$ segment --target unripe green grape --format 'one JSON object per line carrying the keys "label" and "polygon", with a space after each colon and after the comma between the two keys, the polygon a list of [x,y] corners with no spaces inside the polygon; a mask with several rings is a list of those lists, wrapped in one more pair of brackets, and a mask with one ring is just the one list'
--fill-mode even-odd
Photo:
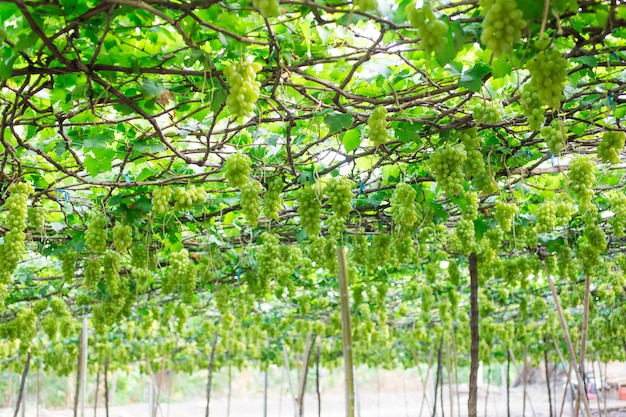
{"label": "unripe green grape", "polygon": [[568,174],[570,182],[570,188],[578,198],[581,205],[586,206],[590,203],[594,193],[593,188],[595,184],[595,163],[591,160],[583,156],[578,156],[572,161]]}
{"label": "unripe green grape", "polygon": [[478,123],[494,124],[500,122],[502,119],[501,107],[494,101],[485,101],[480,104],[473,106],[472,111],[474,120]]}
{"label": "unripe green grape", "polygon": [[105,251],[107,247],[107,236],[106,225],[107,221],[105,215],[100,212],[94,212],[87,226],[87,228],[84,234],[87,247],[92,253],[101,253]]}
{"label": "unripe green grape", "polygon": [[435,51],[441,51],[446,45],[448,40],[446,35],[448,31],[448,25],[436,17],[431,7],[427,4],[418,9],[415,3],[410,3],[407,7],[407,15],[410,25],[417,29],[420,40],[419,46],[429,54]]}
{"label": "unripe green grape", "polygon": [[306,231],[309,236],[314,236],[319,234],[321,229],[320,224],[320,215],[321,205],[318,194],[317,187],[308,185],[301,189],[297,197],[298,203],[299,205],[297,210],[300,217],[300,224]]}
{"label": "unripe green grape", "polygon": [[280,15],[279,6],[279,0],[253,0],[253,4],[256,9],[258,9],[265,18],[275,17]]}
{"label": "unripe green grape", "polygon": [[230,113],[237,117],[244,117],[248,116],[252,113],[254,106],[260,95],[260,83],[255,80],[256,75],[262,68],[261,64],[254,62],[242,62],[235,64],[231,64],[224,69],[224,74],[228,83],[230,84],[230,91],[226,101]]}
{"label": "unripe green grape", "polygon": [[544,232],[549,232],[553,230],[556,226],[557,219],[556,215],[557,209],[557,205],[551,200],[547,200],[540,205],[536,210],[535,215],[537,219],[537,231],[541,233]]}
{"label": "unripe green grape", "polygon": [[527,118],[530,129],[534,131],[539,130],[545,121],[544,104],[539,98],[539,94],[532,83],[527,83],[522,87],[521,92],[520,105],[522,112]]}
{"label": "unripe green grape", "polygon": [[170,187],[161,187],[153,190],[151,202],[153,211],[159,214],[163,214],[169,211],[170,206],[169,205],[173,192]]}
{"label": "unripe green grape", "polygon": [[223,166],[224,176],[227,180],[230,186],[234,188],[240,188],[250,180],[250,175],[252,162],[248,156],[240,152],[238,152],[229,156],[225,161]]}
{"label": "unripe green grape", "polygon": [[598,147],[598,157],[605,163],[617,164],[620,163],[620,155],[624,147],[626,135],[623,131],[608,131],[603,134],[602,139]]}
{"label": "unripe green grape", "polygon": [[368,119],[367,123],[369,128],[369,137],[370,143],[374,146],[379,146],[384,144],[388,142],[389,138],[389,133],[387,129],[387,123],[386,118],[387,110],[381,105],[375,107]]}
{"label": "unripe green grape", "polygon": [[481,36],[481,41],[489,49],[493,51],[494,56],[498,57],[508,52],[512,49],[514,43],[520,40],[521,36],[521,30],[527,25],[523,18],[523,12],[519,9],[515,0],[484,0],[480,2],[483,9],[484,18],[482,24],[483,30]]}
{"label": "unripe green grape", "polygon": [[457,195],[463,191],[463,183],[465,175],[462,168],[467,158],[467,154],[461,145],[451,145],[447,144],[442,147],[437,148],[431,156],[429,163],[430,167],[434,174],[438,185],[442,187],[445,193],[449,196],[453,196]]}
{"label": "unripe green grape", "polygon": [[496,220],[502,229],[506,232],[511,231],[514,219],[517,212],[517,206],[512,203],[507,203],[503,201],[499,200],[495,206],[495,212],[494,216]]}
{"label": "unripe green grape", "polygon": [[61,255],[63,276],[66,283],[70,284],[73,283],[74,277],[75,277],[76,263],[78,255],[73,249],[68,250],[68,251]]}
{"label": "unripe green grape", "polygon": [[132,228],[128,225],[124,225],[120,222],[117,222],[113,228],[112,233],[113,243],[116,249],[120,253],[126,253],[132,244]]}
{"label": "unripe green grape", "polygon": [[261,183],[255,180],[251,180],[242,185],[241,190],[241,203],[242,211],[250,225],[257,225],[261,207],[261,194],[263,190]]}
{"label": "unripe green grape", "polygon": [[565,146],[567,138],[567,130],[565,125],[563,121],[554,119],[549,126],[545,126],[540,129],[540,133],[544,138],[549,149],[552,154],[557,154],[562,151]]}
{"label": "unripe green grape", "polygon": [[283,191],[283,182],[281,176],[276,176],[268,180],[267,185],[267,191],[263,194],[264,211],[264,215],[269,218],[276,220],[279,218],[278,212],[282,206],[281,192]]}
{"label": "unripe green grape", "polygon": [[566,81],[567,73],[567,62],[558,50],[551,48],[545,50],[541,50],[535,57],[528,61],[526,66],[531,76],[530,82],[539,95],[539,100],[548,106],[556,109],[560,108],[561,102],[564,98],[564,85]]}
{"label": "unripe green grape", "polygon": [[29,207],[27,215],[28,219],[28,223],[31,228],[39,232],[43,231],[45,224],[46,208],[39,206],[35,206],[33,207]]}
{"label": "unripe green grape", "polygon": [[611,206],[611,210],[615,215],[607,220],[613,229],[613,235],[616,237],[622,237],[625,235],[626,221],[626,196],[622,193],[616,193],[610,197],[609,201]]}

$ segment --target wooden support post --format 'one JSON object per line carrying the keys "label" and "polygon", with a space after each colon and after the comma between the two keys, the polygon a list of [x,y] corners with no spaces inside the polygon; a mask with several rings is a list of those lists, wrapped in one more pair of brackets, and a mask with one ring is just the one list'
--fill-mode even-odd
{"label": "wooden support post", "polygon": [[477,417],[477,379],[479,363],[479,331],[478,288],[478,275],[477,256],[474,251],[469,257],[470,287],[470,327],[471,337],[470,360],[470,377],[469,386],[468,409],[468,417]]}
{"label": "wooden support post", "polygon": [[353,361],[352,340],[351,321],[348,286],[348,274],[346,254],[344,246],[338,246],[337,250],[339,269],[339,288],[341,303],[342,329],[343,337],[343,348],[345,376],[346,417],[355,417],[355,412],[354,370]]}
{"label": "wooden support post", "polygon": [[87,374],[88,352],[88,322],[87,317],[83,317],[82,325],[81,338],[80,349],[81,353],[80,358],[81,358],[80,369],[81,376],[80,381],[80,416],[85,417],[85,412],[87,389]]}

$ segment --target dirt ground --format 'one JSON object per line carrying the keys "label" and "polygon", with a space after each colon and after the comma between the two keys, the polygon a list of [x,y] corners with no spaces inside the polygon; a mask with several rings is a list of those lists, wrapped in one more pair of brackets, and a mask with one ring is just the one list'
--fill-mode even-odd
{"label": "dirt ground", "polygon": [[[430,397],[423,401],[424,393],[417,391],[410,392],[361,392],[358,399],[359,406],[356,415],[362,417],[432,417],[433,406]],[[532,385],[527,387],[525,402],[523,387],[512,388],[510,392],[510,412],[512,417],[550,417],[550,409],[546,385]],[[247,398],[231,398],[229,411],[227,398],[218,398],[211,402],[210,416],[215,417],[263,417],[263,398],[259,395]],[[487,389],[483,386],[479,392],[478,416],[491,417],[507,417],[506,391],[496,388]],[[158,417],[204,417],[206,404],[199,399],[194,401],[189,401],[161,405]],[[451,405],[448,386],[443,386],[443,411],[441,407],[441,399],[438,398],[437,417],[454,417],[467,415],[467,393],[459,392],[460,403],[457,405],[457,394],[453,389]],[[322,395],[321,417],[341,417],[345,416],[343,395],[333,392]],[[294,405],[286,394],[281,397],[273,395],[268,398],[268,417],[294,417]],[[111,407],[109,417],[149,417],[148,404],[136,403],[128,405]],[[626,401],[618,401],[616,392],[607,395],[607,405],[611,412],[602,411],[601,415],[609,417],[626,417]],[[317,399],[314,395],[308,394],[305,399],[305,417],[318,416]],[[69,417],[73,415],[70,410],[40,410],[39,417]],[[554,416],[560,416],[563,391],[559,386],[557,404],[553,409]],[[568,417],[572,416],[569,402],[566,399],[562,415]],[[590,404],[595,415],[598,415],[598,402],[593,398]],[[26,409],[25,417],[37,417],[36,409]],[[12,409],[0,410],[0,417],[13,416]],[[95,416],[105,417],[104,409],[98,409]],[[94,410],[90,408],[84,414],[89,417],[94,416]]]}

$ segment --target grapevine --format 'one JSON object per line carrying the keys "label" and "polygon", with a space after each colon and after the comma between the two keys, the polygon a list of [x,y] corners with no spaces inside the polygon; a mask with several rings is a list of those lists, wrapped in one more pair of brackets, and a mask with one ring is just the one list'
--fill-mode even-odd
{"label": "grapevine", "polygon": [[463,172],[462,167],[468,157],[465,151],[460,145],[446,145],[437,149],[432,155],[430,159],[430,167],[434,174],[437,182],[443,189],[448,196],[453,196],[463,192],[463,181],[465,176]]}
{"label": "grapevine", "polygon": [[124,225],[120,222],[117,222],[113,228],[112,233],[113,243],[116,249],[120,253],[126,253],[132,244],[132,228],[128,225]]}
{"label": "grapevine", "polygon": [[301,225],[306,231],[309,236],[313,236],[320,233],[320,214],[321,204],[319,200],[317,191],[315,186],[305,186],[300,191],[297,198],[299,206],[298,207],[298,213],[300,217],[300,221]]}
{"label": "grapevine", "polygon": [[545,50],[541,50],[537,55],[527,63],[527,68],[531,75],[531,83],[538,95],[540,101],[544,103],[548,106],[556,109],[560,108],[561,102],[564,98],[564,86],[567,74],[567,62],[558,50],[553,48],[550,48]]}
{"label": "grapevine", "polygon": [[502,229],[506,232],[511,231],[512,226],[515,215],[517,212],[517,207],[515,204],[498,201],[495,206],[495,213],[494,217]]}
{"label": "grapevine", "polygon": [[107,236],[106,225],[107,221],[105,215],[100,212],[94,212],[85,232],[85,242],[89,250],[94,253],[101,253],[105,251],[107,247]]}
{"label": "grapevine", "polygon": [[281,192],[283,191],[283,182],[280,176],[276,176],[268,180],[267,185],[267,191],[263,194],[264,211],[264,215],[268,218],[278,220],[278,212],[282,206]]}
{"label": "grapevine", "polygon": [[237,152],[228,157],[224,163],[224,176],[227,180],[230,186],[234,188],[240,188],[249,181],[252,163],[250,159],[247,155]]}
{"label": "grapevine", "polygon": [[255,180],[251,180],[242,185],[241,190],[241,203],[242,211],[250,225],[257,225],[261,207],[261,194],[263,190],[261,183]]}
{"label": "grapevine", "polygon": [[510,51],[514,43],[520,40],[521,36],[521,30],[527,25],[523,18],[523,12],[518,8],[515,0],[481,0],[480,2],[485,16],[483,20],[483,29],[480,41],[493,51],[494,56],[498,57]]}
{"label": "grapevine", "polygon": [[431,7],[427,4],[418,9],[415,3],[412,3],[407,6],[407,15],[411,26],[417,29],[418,35],[421,39],[419,44],[421,48],[429,54],[435,51],[439,51],[443,49],[447,43],[447,39],[446,34],[448,30],[448,25],[436,17]]}
{"label": "grapevine", "polygon": [[565,146],[565,143],[567,139],[567,133],[565,125],[563,121],[554,119],[549,126],[545,126],[540,129],[540,133],[544,138],[549,149],[552,154],[557,154],[561,152]]}
{"label": "grapevine", "polygon": [[620,155],[624,147],[626,135],[623,131],[608,131],[603,134],[602,139],[598,147],[598,157],[605,163],[617,164],[620,163]]}
{"label": "grapevine", "polygon": [[373,146],[379,146],[385,144],[389,139],[389,134],[387,130],[387,123],[386,118],[387,110],[382,106],[376,106],[369,117],[367,122],[369,129],[369,137],[370,141]]}
{"label": "grapevine", "polygon": [[226,100],[227,105],[230,113],[238,117],[245,117],[251,114],[255,104],[259,97],[261,84],[255,80],[256,74],[260,71],[262,67],[259,63],[253,62],[239,62],[241,63],[228,65],[224,70],[224,74],[228,83],[230,84],[230,92]]}

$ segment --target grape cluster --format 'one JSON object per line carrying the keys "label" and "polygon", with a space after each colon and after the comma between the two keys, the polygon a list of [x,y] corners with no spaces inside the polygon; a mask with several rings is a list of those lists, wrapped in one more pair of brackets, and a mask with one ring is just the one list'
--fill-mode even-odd
{"label": "grape cluster", "polygon": [[567,138],[567,132],[566,127],[563,121],[555,119],[551,123],[550,125],[542,127],[540,130],[541,135],[543,136],[549,149],[552,154],[557,154],[562,151],[565,146]]}
{"label": "grape cluster", "polygon": [[359,10],[363,12],[374,11],[376,11],[378,7],[378,3],[377,0],[353,0],[354,7]]}
{"label": "grape cluster", "polygon": [[561,226],[569,223],[573,216],[575,208],[573,204],[569,201],[565,200],[566,201],[561,201],[556,204],[556,224]]}
{"label": "grape cluster", "polygon": [[261,12],[262,16],[266,18],[279,16],[280,13],[279,8],[279,0],[253,0],[253,6]]}
{"label": "grape cluster", "polygon": [[387,124],[386,117],[387,111],[385,107],[381,105],[375,107],[372,113],[369,117],[367,122],[369,129],[369,137],[370,141],[373,146],[379,146],[385,144],[389,139],[389,133],[387,129]]}
{"label": "grape cluster", "polygon": [[255,180],[250,180],[241,186],[241,204],[242,210],[246,218],[250,225],[255,225],[257,224],[261,208],[261,194],[263,190],[261,183]]}
{"label": "grape cluster", "polygon": [[537,227],[537,231],[541,233],[544,232],[549,232],[553,230],[556,226],[557,220],[556,214],[557,210],[557,206],[553,200],[547,200],[537,207],[535,214],[537,221],[536,225]]}
{"label": "grape cluster", "polygon": [[608,131],[603,134],[602,139],[598,147],[598,157],[605,163],[617,164],[620,163],[620,155],[624,147],[626,135],[623,131]]}
{"label": "grape cluster", "polygon": [[268,218],[276,220],[279,218],[278,213],[282,206],[281,192],[283,191],[283,182],[281,176],[275,176],[267,181],[267,191],[263,194],[264,211],[264,215]]}
{"label": "grape cluster", "polygon": [[462,146],[456,145],[453,146],[448,144],[437,149],[432,155],[429,162],[437,182],[448,196],[453,196],[463,192],[463,183],[465,175],[462,169],[463,165],[467,159],[467,155]]}
{"label": "grape cluster", "polygon": [[472,113],[474,120],[478,123],[496,124],[502,120],[502,114],[500,109],[495,101],[486,101],[481,104],[474,105],[472,108]]}
{"label": "grape cluster", "polygon": [[61,255],[62,265],[62,271],[64,279],[66,283],[71,284],[75,277],[76,263],[78,256],[75,250],[70,249]]}
{"label": "grape cluster", "polygon": [[471,191],[466,193],[466,206],[463,212],[463,218],[473,221],[478,218],[478,212],[479,206],[478,197],[476,193]]}
{"label": "grape cluster", "polygon": [[474,178],[473,185],[483,194],[492,194],[498,191],[499,187],[498,183],[495,179],[495,177],[490,173],[485,172],[478,175]]}
{"label": "grape cluster", "polygon": [[132,244],[132,228],[128,225],[124,225],[120,222],[117,222],[113,228],[112,233],[113,243],[117,251],[121,253],[126,253]]}
{"label": "grape cluster", "polygon": [[536,131],[540,129],[545,120],[545,115],[543,107],[543,104],[535,87],[532,83],[527,83],[522,87],[521,92],[520,104],[522,112],[527,118],[530,130]]}
{"label": "grape cluster", "polygon": [[84,284],[87,288],[91,289],[95,288],[100,281],[102,277],[102,263],[100,259],[101,258],[94,257],[87,259],[84,269]]}
{"label": "grape cluster", "polygon": [[119,253],[111,250],[109,250],[104,254],[103,261],[103,269],[105,282],[108,293],[113,296],[118,295],[121,289],[120,271],[121,269],[121,257]]}
{"label": "grape cluster", "polygon": [[189,300],[192,296],[195,289],[196,272],[195,267],[189,256],[189,252],[185,249],[170,254],[169,261],[169,270],[166,278],[162,283],[162,290],[164,294],[168,294],[174,291],[178,285],[181,287],[184,299]]}
{"label": "grape cluster", "polygon": [[153,210],[158,214],[162,214],[166,213],[169,209],[169,203],[173,193],[171,187],[163,187],[153,190],[152,197],[151,201]]}
{"label": "grape cluster", "polygon": [[353,196],[351,189],[354,184],[352,181],[344,177],[333,177],[328,182],[324,189],[324,193],[328,196],[328,202],[330,203],[333,214],[328,218],[327,223],[331,236],[337,237],[341,235],[345,229],[346,218],[352,209],[351,203]]}
{"label": "grape cluster", "polygon": [[231,187],[236,188],[241,188],[245,183],[249,181],[252,163],[249,157],[241,152],[237,152],[228,157],[225,161],[223,166],[224,170],[224,175]]}
{"label": "grape cluster", "polygon": [[[5,201],[4,208],[8,211],[5,226],[8,230],[4,237],[4,242],[0,247],[0,252],[2,255],[0,258],[0,282],[5,284],[10,282],[10,277],[17,266],[22,256],[26,249],[24,229],[26,229],[28,196],[33,192],[32,186],[28,183],[14,183],[9,188],[10,195]],[[0,299],[4,299],[3,294],[0,294]]]}
{"label": "grape cluster", "polygon": [[297,210],[300,217],[300,224],[310,236],[318,235],[320,231],[320,214],[321,204],[318,196],[317,187],[313,186],[305,186],[300,191],[297,197],[298,203],[299,205]]}
{"label": "grape cluster", "polygon": [[464,255],[468,255],[475,250],[476,247],[474,222],[471,220],[466,218],[462,218],[456,223],[455,230],[455,234],[458,240],[456,250]]}
{"label": "grape cluster", "polygon": [[560,107],[561,102],[564,98],[564,86],[567,74],[567,62],[558,50],[551,48],[539,52],[536,57],[528,61],[527,66],[531,76],[531,83],[538,95],[540,101],[550,107],[557,109]]}
{"label": "grape cluster", "polygon": [[513,44],[521,39],[521,30],[527,25],[523,18],[523,12],[518,8],[515,0],[481,0],[480,4],[483,9],[484,18],[482,25],[483,30],[481,36],[481,42],[493,51],[494,56],[498,57],[511,50]]}
{"label": "grape cluster", "polygon": [[370,272],[374,271],[378,267],[382,267],[386,266],[391,258],[391,244],[392,240],[390,235],[382,233],[374,236],[371,243],[368,264],[368,268]]}
{"label": "grape cluster", "polygon": [[420,39],[420,47],[429,54],[435,51],[439,51],[443,49],[447,42],[446,34],[448,30],[448,25],[436,17],[431,7],[427,4],[418,9],[415,3],[412,3],[407,6],[407,15],[411,26],[417,29]]}
{"label": "grape cluster", "polygon": [[591,160],[582,156],[577,156],[572,162],[569,170],[570,188],[576,195],[583,206],[586,206],[590,203],[593,196],[593,189],[595,182],[595,163]]}
{"label": "grape cluster", "polygon": [[227,105],[230,113],[238,117],[245,117],[251,114],[254,106],[259,97],[261,84],[255,80],[257,72],[261,70],[262,66],[258,63],[254,62],[239,62],[241,63],[228,65],[224,70],[224,74],[228,83],[230,84],[230,92],[226,100]]}
{"label": "grape cluster", "polygon": [[204,203],[206,196],[206,192],[202,187],[191,186],[187,188],[180,187],[175,189],[174,194],[174,209],[179,210],[187,210],[191,209],[194,205]]}
{"label": "grape cluster", "polygon": [[506,232],[511,231],[513,223],[514,218],[517,212],[517,206],[512,203],[507,203],[503,201],[498,201],[495,205],[495,212],[494,216],[496,220],[502,229]]}
{"label": "grape cluster", "polygon": [[271,277],[275,276],[277,268],[281,261],[280,242],[277,235],[269,232],[265,232],[261,235],[262,243],[256,253],[255,258],[257,265],[258,276],[255,285],[259,294],[264,294],[267,290]]}
{"label": "grape cluster", "polygon": [[482,144],[482,140],[477,133],[477,128],[472,128],[459,132],[457,135],[461,140],[464,149],[467,155],[466,164],[467,177],[474,177],[485,172],[485,165],[482,152],[481,153]]}
{"label": "grape cluster", "polygon": [[411,230],[418,220],[418,206],[415,199],[417,194],[416,190],[410,185],[406,183],[398,183],[390,201],[390,214],[396,226],[396,231],[401,232]]}
{"label": "grape cluster", "polygon": [[614,214],[614,216],[609,219],[609,223],[613,229],[613,235],[616,237],[622,237],[625,235],[626,221],[626,195],[620,193],[616,193],[610,197],[609,201],[611,205],[611,209]]}
{"label": "grape cluster", "polygon": [[46,209],[40,206],[34,206],[28,208],[27,216],[28,220],[28,223],[32,229],[40,232],[43,231],[45,223]]}
{"label": "grape cluster", "polygon": [[87,226],[87,228],[84,234],[87,247],[92,253],[101,253],[105,251],[107,247],[107,233],[106,228],[107,220],[105,215],[100,212],[94,212]]}

